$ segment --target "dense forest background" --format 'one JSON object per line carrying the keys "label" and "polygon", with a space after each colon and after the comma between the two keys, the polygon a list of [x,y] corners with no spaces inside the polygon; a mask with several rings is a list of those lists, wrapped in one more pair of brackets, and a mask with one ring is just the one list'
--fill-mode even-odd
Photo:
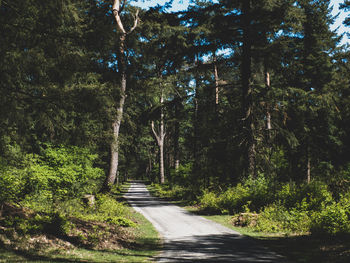
{"label": "dense forest background", "polygon": [[[349,46],[340,46],[341,37],[330,29],[335,18],[331,14],[330,0],[249,0],[193,1],[186,11],[168,13],[171,3],[144,10],[133,6],[131,1],[115,1],[117,9],[112,8],[113,1],[88,0],[82,1],[61,0],[45,1],[1,0],[0,8],[0,204],[11,202],[33,207],[46,204],[51,208],[68,199],[110,190],[111,185],[131,178],[164,184],[162,192],[169,191],[181,198],[197,201],[204,210],[225,213],[248,211],[275,213],[284,213],[284,223],[288,213],[295,227],[307,217],[312,227],[333,233],[349,231],[350,213],[350,81]],[[347,0],[340,5],[346,12],[350,4]],[[125,31],[121,30],[118,20],[122,21]],[[120,128],[116,134],[115,124],[119,122]],[[350,26],[348,16],[344,24]],[[112,161],[116,166],[110,170]]]}

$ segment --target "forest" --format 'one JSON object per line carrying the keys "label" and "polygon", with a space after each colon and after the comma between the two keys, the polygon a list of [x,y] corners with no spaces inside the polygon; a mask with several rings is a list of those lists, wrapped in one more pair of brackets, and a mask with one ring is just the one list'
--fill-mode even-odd
{"label": "forest", "polygon": [[[125,182],[131,179],[146,180],[157,196],[184,201],[205,214],[237,216],[242,224],[261,232],[319,234],[330,236],[350,235],[350,44],[340,44],[343,36],[330,29],[336,18],[331,13],[333,7],[330,0],[193,0],[185,11],[169,11],[174,1],[147,9],[136,7],[133,1],[84,0],[80,1],[66,0],[37,1],[33,0],[0,0],[0,246],[13,248],[21,240],[17,237],[52,231],[52,225],[60,225],[59,236],[66,236],[90,247],[105,236],[91,236],[92,229],[106,230],[104,225],[91,226],[89,222],[108,222],[115,227],[133,228],[140,221],[134,220],[120,198]],[[91,209],[81,201],[84,196],[95,196],[97,208]],[[342,12],[350,12],[350,0],[341,0],[339,5]],[[342,22],[350,30],[350,15]],[[90,236],[81,229],[82,221]]]}

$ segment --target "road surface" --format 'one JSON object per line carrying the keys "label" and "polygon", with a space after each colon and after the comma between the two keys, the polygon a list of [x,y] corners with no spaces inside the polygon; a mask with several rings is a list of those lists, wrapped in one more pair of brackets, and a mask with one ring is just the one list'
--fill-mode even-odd
{"label": "road surface", "polygon": [[153,224],[164,240],[164,247],[162,252],[155,260],[158,262],[212,262],[216,263],[227,262],[287,262],[284,258],[258,245],[255,241],[221,225],[189,212],[179,207],[157,198],[151,196],[143,183],[137,182],[132,182],[128,192],[125,197],[134,209],[142,214]]}

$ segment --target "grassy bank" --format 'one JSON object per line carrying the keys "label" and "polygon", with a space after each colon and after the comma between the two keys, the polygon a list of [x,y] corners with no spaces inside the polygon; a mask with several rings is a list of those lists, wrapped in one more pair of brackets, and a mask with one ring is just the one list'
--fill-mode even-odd
{"label": "grassy bank", "polygon": [[113,195],[98,196],[95,206],[89,207],[78,200],[70,200],[69,204],[64,202],[52,213],[45,212],[7,204],[0,219],[0,262],[147,262],[161,249],[158,234],[150,223],[141,215],[137,213],[131,208],[119,201],[124,189],[120,191],[115,191]]}

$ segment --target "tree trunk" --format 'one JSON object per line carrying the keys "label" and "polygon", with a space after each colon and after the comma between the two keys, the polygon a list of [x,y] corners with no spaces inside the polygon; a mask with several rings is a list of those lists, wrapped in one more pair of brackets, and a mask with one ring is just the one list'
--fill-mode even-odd
{"label": "tree trunk", "polygon": [[176,122],[175,120],[174,138],[174,164],[175,172],[177,172],[179,167],[180,162],[179,153],[179,139],[180,133],[179,114],[179,106],[177,101],[175,104],[175,116]]}
{"label": "tree trunk", "polygon": [[161,106],[160,125],[159,134],[159,138],[160,138],[159,142],[160,156],[159,155],[160,161],[160,183],[163,184],[165,183],[164,168],[164,140],[165,136],[164,127],[164,112],[163,108],[164,98],[163,92],[162,90],[160,100]]}
{"label": "tree trunk", "polygon": [[196,54],[196,58],[194,67],[198,67],[197,68],[198,71],[194,73],[195,84],[194,91],[194,102],[193,129],[193,153],[192,151],[194,161],[192,169],[192,173],[194,174],[195,180],[200,183],[198,183],[195,188],[195,190],[197,190],[201,187],[202,179],[200,173],[200,165],[199,160],[200,156],[198,152],[199,146],[199,130],[200,132],[199,125],[199,109],[200,79],[201,79],[199,75],[199,63],[197,55]]}
{"label": "tree trunk", "polygon": [[[122,10],[120,0],[115,0],[113,6],[113,14],[117,23],[117,27],[120,33],[118,52],[118,71],[120,75],[121,80],[120,85],[120,97],[119,102],[117,106],[115,119],[112,124],[113,132],[113,139],[110,148],[110,153],[111,157],[110,162],[110,169],[102,188],[103,192],[110,191],[111,187],[115,182],[118,174],[119,152],[119,134],[123,113],[126,96],[127,76],[126,69],[125,43],[127,34],[131,33],[137,26],[139,20],[138,17],[138,10],[136,13],[133,27],[131,28],[129,32],[125,31],[123,24],[121,20],[120,13]],[[124,0],[123,5],[126,4]],[[119,178],[117,180],[119,183]]]}
{"label": "tree trunk", "polygon": [[213,51],[213,57],[214,71],[215,87],[215,105],[217,106],[219,103],[219,81],[218,72],[217,63],[217,59],[215,51]]}
{"label": "tree trunk", "polygon": [[126,35],[122,34],[120,38],[119,52],[119,70],[121,77],[121,95],[116,112],[116,118],[112,124],[113,128],[113,140],[110,147],[110,152],[111,156],[110,163],[110,168],[109,173],[106,180],[103,188],[105,191],[109,191],[111,186],[115,183],[116,179],[119,183],[119,178],[117,178],[118,171],[119,155],[119,134],[123,113],[126,96],[126,86],[127,82],[126,67],[124,51]]}
{"label": "tree trunk", "polygon": [[164,121],[164,112],[163,107],[164,99],[163,88],[161,87],[160,103],[161,105],[160,116],[159,131],[158,135],[155,129],[153,120],[151,124],[152,126],[152,130],[155,137],[157,141],[157,143],[159,147],[159,171],[160,183],[163,184],[165,183],[164,166],[164,140],[165,136]]}
{"label": "tree trunk", "polygon": [[252,87],[250,82],[251,80],[251,59],[252,57],[251,52],[252,46],[251,27],[250,0],[244,0],[243,3],[242,13],[243,13],[242,19],[243,25],[243,35],[242,60],[241,71],[243,94],[243,99],[244,123],[243,125],[245,134],[245,138],[247,145],[247,164],[246,168],[248,176],[255,177],[255,158],[256,154],[255,145],[255,140],[254,133],[255,129],[252,112],[253,108]]}
{"label": "tree trunk", "polygon": [[311,161],[310,152],[310,148],[308,145],[307,150],[307,175],[306,173],[307,177],[307,183],[309,184],[311,181]]}
{"label": "tree trunk", "polygon": [[[271,113],[270,104],[268,96],[267,96],[266,101],[266,127],[268,134],[268,138],[270,138],[270,133],[272,129],[271,118]],[[270,84],[270,74],[266,69],[265,72],[265,83],[267,91],[267,95],[270,89],[271,87]]]}

